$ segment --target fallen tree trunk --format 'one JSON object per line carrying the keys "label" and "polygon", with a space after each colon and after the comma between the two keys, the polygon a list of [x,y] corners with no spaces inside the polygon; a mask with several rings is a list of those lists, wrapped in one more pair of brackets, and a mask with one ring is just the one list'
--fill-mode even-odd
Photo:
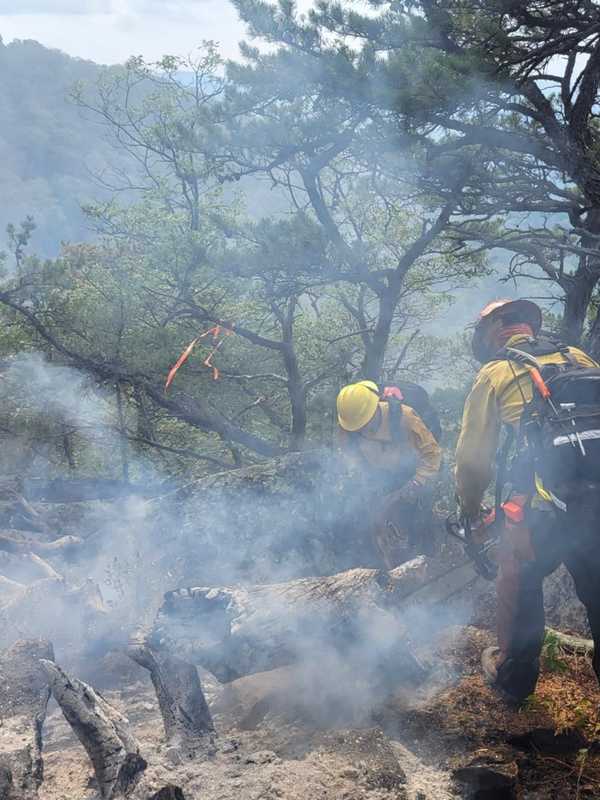
{"label": "fallen tree trunk", "polygon": [[417,680],[421,678],[422,669],[411,655],[405,641],[406,631],[395,613],[407,597],[427,579],[426,560],[421,556],[389,572],[375,569],[354,569],[330,577],[297,579],[286,583],[241,587],[201,587],[168,592],[148,642],[163,651],[180,653],[185,659],[201,664],[223,682],[288,664],[304,658],[317,658],[324,653],[351,654],[360,668],[368,672],[378,669],[388,662]]}
{"label": "fallen tree trunk", "polygon": [[148,670],[156,693],[169,747],[188,759],[200,749],[213,749],[211,734],[215,733],[211,715],[202,690],[196,667],[169,654],[155,652],[143,642],[130,644],[128,651],[130,656],[136,663]]}
{"label": "fallen tree trunk", "polygon": [[128,720],[91,687],[77,679],[71,678],[53,662],[42,659],[40,663],[47,674],[52,692],[66,718],[88,754],[93,765],[101,796],[107,800],[125,795],[133,788],[147,764],[141,756],[137,742],[130,732]]}
{"label": "fallen tree trunk", "polygon": [[34,800],[37,796],[37,791],[43,780],[42,741],[42,730],[50,694],[49,682],[44,671],[40,666],[39,659],[53,659],[52,646],[46,641],[20,641],[0,655],[0,800]]}
{"label": "fallen tree trunk", "polygon": [[594,643],[592,639],[588,639],[567,634],[551,628],[546,628],[546,634],[554,638],[558,645],[565,650],[571,653],[579,655],[593,655],[594,649]]}

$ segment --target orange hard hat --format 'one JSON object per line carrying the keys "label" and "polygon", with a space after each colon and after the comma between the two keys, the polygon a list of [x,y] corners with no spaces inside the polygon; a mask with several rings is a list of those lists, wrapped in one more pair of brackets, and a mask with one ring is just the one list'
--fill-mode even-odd
{"label": "orange hard hat", "polygon": [[508,299],[498,299],[488,303],[480,312],[475,324],[472,342],[472,348],[475,358],[482,363],[489,359],[494,354],[488,352],[488,345],[485,335],[491,322],[499,316],[512,315],[521,323],[528,324],[531,328],[534,336],[538,335],[542,325],[542,313],[540,307],[534,302],[523,299],[512,300]]}

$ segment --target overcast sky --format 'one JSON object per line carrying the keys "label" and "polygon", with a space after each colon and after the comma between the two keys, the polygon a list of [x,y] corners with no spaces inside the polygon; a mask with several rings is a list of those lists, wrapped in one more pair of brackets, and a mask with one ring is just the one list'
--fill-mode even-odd
{"label": "overcast sky", "polygon": [[[244,30],[229,0],[0,0],[0,33],[6,43],[14,39],[34,39],[49,47],[58,48],[70,54],[103,63],[121,63],[131,55],[142,55],[151,61],[165,54],[186,55],[192,53],[204,38],[220,41],[222,54],[227,57],[237,56],[237,44],[244,36]],[[299,9],[305,9],[312,4],[311,0],[298,0]]]}

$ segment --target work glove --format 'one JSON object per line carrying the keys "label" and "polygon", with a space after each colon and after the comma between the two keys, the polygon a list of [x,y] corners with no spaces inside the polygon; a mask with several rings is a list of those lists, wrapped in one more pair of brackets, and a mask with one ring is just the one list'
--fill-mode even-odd
{"label": "work glove", "polygon": [[416,503],[423,490],[422,485],[415,480],[411,480],[400,489],[397,494],[398,500],[408,503]]}
{"label": "work glove", "polygon": [[491,507],[482,504],[476,517],[470,520],[471,530],[471,534],[474,541],[481,542],[485,539],[488,533],[489,525],[489,516],[491,512]]}

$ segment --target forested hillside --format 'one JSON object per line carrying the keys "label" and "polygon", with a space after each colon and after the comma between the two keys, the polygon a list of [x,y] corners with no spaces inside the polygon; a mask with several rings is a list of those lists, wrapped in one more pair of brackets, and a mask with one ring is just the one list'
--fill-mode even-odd
{"label": "forested hillside", "polygon": [[77,241],[90,235],[79,206],[103,190],[94,178],[94,173],[101,173],[108,163],[118,162],[118,156],[107,142],[99,125],[85,116],[69,99],[70,90],[79,81],[94,82],[102,68],[94,63],[73,58],[61,52],[47,49],[35,41],[16,41],[6,45],[0,43],[0,227],[4,247],[4,229],[9,222],[17,223],[29,214],[35,217],[37,227],[32,243],[36,250],[46,255],[56,254],[62,240]]}

